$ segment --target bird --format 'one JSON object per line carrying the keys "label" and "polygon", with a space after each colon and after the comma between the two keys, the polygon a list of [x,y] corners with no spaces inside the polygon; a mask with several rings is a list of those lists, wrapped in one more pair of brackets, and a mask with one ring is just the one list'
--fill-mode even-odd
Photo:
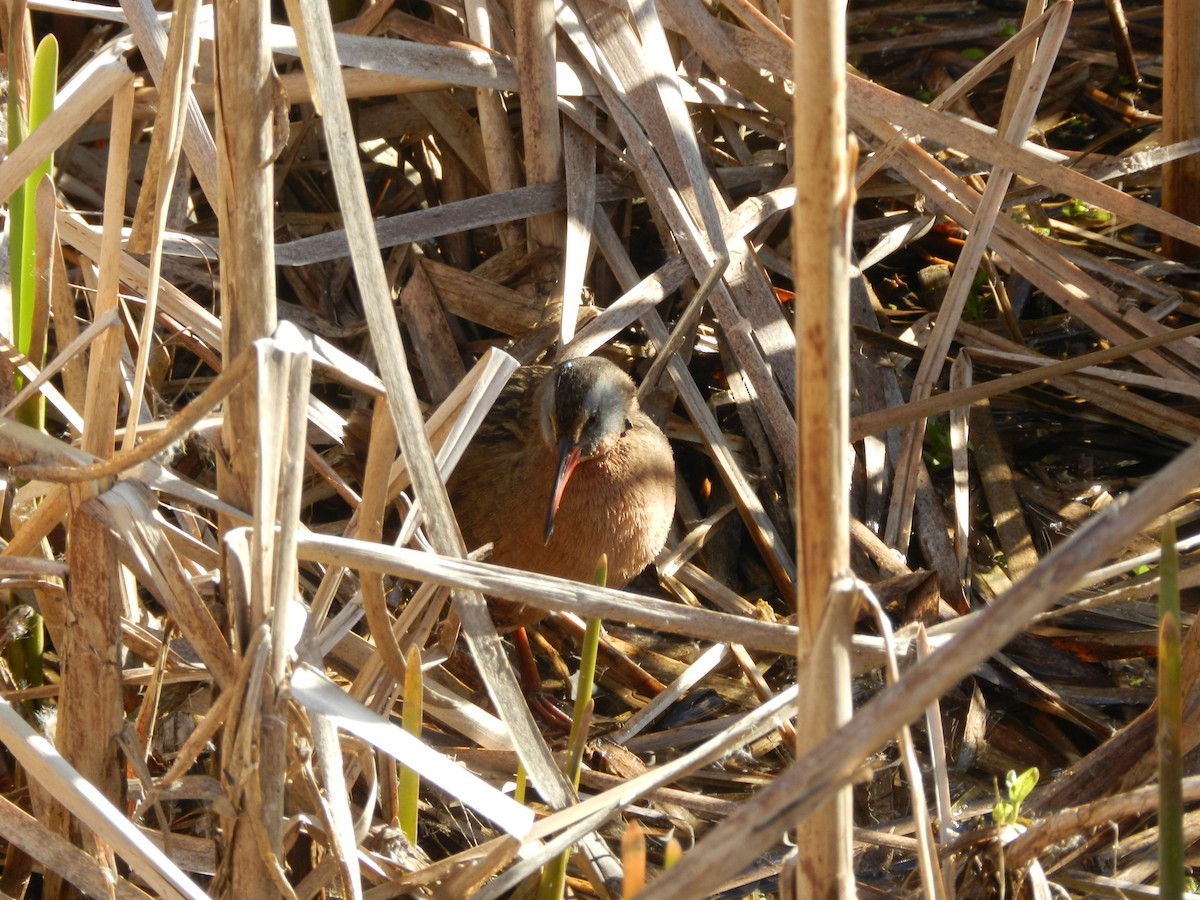
{"label": "bird", "polygon": [[[653,560],[666,542],[675,511],[675,466],[671,446],[663,432],[638,404],[634,382],[619,366],[604,357],[580,357],[549,365],[528,365],[517,370],[503,389],[448,482],[450,498],[469,550],[491,542],[493,563],[592,584],[600,554],[607,555],[607,586],[622,589]],[[497,624],[517,628],[538,622],[545,612],[517,604],[492,601]]]}

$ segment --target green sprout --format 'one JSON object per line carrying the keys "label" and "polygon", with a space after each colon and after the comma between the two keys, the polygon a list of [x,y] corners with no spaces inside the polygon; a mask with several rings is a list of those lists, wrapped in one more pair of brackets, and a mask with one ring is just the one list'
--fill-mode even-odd
{"label": "green sprout", "polygon": [[1104,224],[1112,220],[1112,213],[1097,208],[1077,198],[1072,198],[1061,207],[1061,213],[1064,218],[1083,221],[1094,224]]}
{"label": "green sprout", "polygon": [[1001,826],[1018,824],[1020,817],[1020,806],[1028,797],[1039,780],[1039,771],[1035,766],[1018,775],[1014,769],[1008,772],[1005,779],[1005,798],[998,797],[992,812],[993,823]]}
{"label": "green sprout", "polygon": [[[419,647],[412,646],[407,656],[404,676],[402,718],[402,729],[414,737],[420,738],[423,721],[423,694],[422,661]],[[416,771],[401,764],[398,776],[397,796],[400,826],[410,844],[417,844],[420,777]]]}
{"label": "green sprout", "polygon": [[[35,335],[35,284],[37,279],[35,252],[37,230],[35,197],[38,185],[51,171],[52,157],[46,157],[9,197],[10,229],[9,257],[13,319],[12,332],[17,349],[40,368],[45,354],[45,330]],[[10,152],[53,111],[57,87],[58,45],[54,35],[48,35],[38,45],[34,55],[27,120],[23,117],[15,91],[10,92],[8,116],[10,125]],[[41,430],[44,426],[44,405],[39,397],[19,410],[18,416],[26,424]],[[22,380],[18,375],[16,387],[20,389]]]}
{"label": "green sprout", "polygon": [[[585,633],[582,643],[575,701],[570,732],[567,743],[568,757],[564,767],[567,778],[578,788],[588,729],[594,706],[593,696],[602,620],[590,617],[586,622]],[[560,900],[564,893],[567,868],[570,854],[569,848],[543,868],[537,894],[539,900]],[[607,584],[608,561],[606,554],[601,554],[592,582],[601,588]]]}

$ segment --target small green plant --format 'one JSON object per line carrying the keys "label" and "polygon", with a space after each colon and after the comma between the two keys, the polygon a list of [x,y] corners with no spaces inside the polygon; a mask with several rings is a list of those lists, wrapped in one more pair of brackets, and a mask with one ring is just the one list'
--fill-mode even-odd
{"label": "small green plant", "polygon": [[[35,308],[35,249],[37,230],[35,197],[38,185],[51,171],[52,157],[46,157],[9,198],[10,228],[9,256],[12,305],[12,337],[17,348],[38,366],[42,365],[45,349],[45,329],[36,326],[38,319]],[[53,110],[57,87],[58,45],[54,35],[48,35],[37,46],[33,63],[28,114],[21,110],[15,91],[10,92],[8,116],[11,129],[16,123],[17,131],[9,133],[10,153],[28,133],[32,133]],[[44,420],[44,406],[39,397],[21,409],[17,415],[24,423],[42,429]],[[15,387],[20,388],[22,381],[18,375]]]}
{"label": "small green plant", "polygon": [[[420,738],[423,720],[423,685],[420,648],[412,646],[407,656],[404,676],[402,718],[402,728],[411,735]],[[414,769],[401,765],[398,775],[397,795],[400,825],[405,836],[412,845],[417,843],[417,834],[420,776]]]}
{"label": "small green plant", "polygon": [[1039,771],[1035,766],[1018,775],[1014,769],[1008,772],[1005,779],[1005,797],[998,797],[992,813],[993,822],[1000,826],[1017,824],[1020,819],[1020,806],[1028,797],[1039,780]]}
{"label": "small green plant", "polygon": [[[37,277],[35,253],[37,230],[35,199],[38,185],[51,173],[52,157],[46,157],[8,199],[9,231],[9,272],[12,319],[9,332],[17,349],[39,367],[43,365],[46,346],[46,314],[37,315],[35,294]],[[47,35],[37,46],[33,60],[28,110],[22,108],[18,91],[11,87],[16,84],[14,54],[9,56],[8,139],[10,152],[53,111],[57,92],[58,44],[54,35]],[[14,675],[24,686],[37,687],[43,684],[42,658],[44,650],[44,627],[40,615],[35,615],[29,623],[27,636],[9,645],[8,658]],[[40,394],[16,410],[18,421],[44,431],[44,401]],[[19,390],[23,384],[22,376],[14,374],[14,388]],[[26,708],[32,712],[34,705],[30,700]],[[19,42],[24,36],[18,35],[13,38]]]}
{"label": "small green plant", "polygon": [[515,777],[514,798],[518,804],[524,804],[526,799],[527,777],[526,773],[522,764],[518,761]]}
{"label": "small green plant", "polygon": [[[565,773],[577,790],[582,767],[582,760],[593,707],[593,694],[601,626],[600,619],[588,618],[581,646],[580,660],[570,734],[567,741],[568,757],[565,767]],[[543,868],[538,890],[539,900],[558,900],[563,896],[569,853],[569,849]],[[594,577],[594,584],[603,587],[607,582],[608,563],[606,554],[601,554]]]}
{"label": "small green plant", "polygon": [[1063,205],[1061,209],[1063,215],[1068,218],[1076,218],[1085,215],[1088,209],[1087,204],[1077,198],[1072,198]]}
{"label": "small green plant", "polygon": [[1072,198],[1063,205],[1060,211],[1063,217],[1069,220],[1075,220],[1093,224],[1104,224],[1110,222],[1112,218],[1111,213],[1097,208],[1077,198]]}

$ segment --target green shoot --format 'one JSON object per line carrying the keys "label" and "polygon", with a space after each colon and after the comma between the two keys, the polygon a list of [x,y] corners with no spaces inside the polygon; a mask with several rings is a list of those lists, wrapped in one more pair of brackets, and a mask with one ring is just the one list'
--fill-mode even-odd
{"label": "green shoot", "polygon": [[998,797],[992,813],[993,822],[998,825],[1013,825],[1019,822],[1021,805],[1029,795],[1039,780],[1039,771],[1035,766],[1018,775],[1013,769],[1008,772],[1005,781],[1005,798]]}
{"label": "green shoot", "polygon": [[[403,691],[402,728],[408,733],[419,739],[423,720],[421,656],[419,647],[412,646],[407,655]],[[402,831],[410,843],[416,845],[417,839],[418,807],[420,780],[417,772],[406,766],[401,766],[398,775],[398,816]]]}
{"label": "green shoot", "polygon": [[[593,692],[601,624],[599,619],[588,619],[583,640],[571,728],[568,740],[568,756],[565,773],[577,790],[582,766],[582,759],[594,704]],[[547,864],[543,870],[538,891],[539,900],[558,900],[563,894],[570,850],[563,852],[557,859]],[[602,554],[594,577],[594,584],[604,586],[607,581],[607,557]]]}
{"label": "green shoot", "polygon": [[514,798],[518,804],[524,804],[526,798],[527,780],[527,776],[523,765],[518,761],[515,779]]}
{"label": "green shoot", "polygon": [[[36,314],[35,287],[37,277],[35,251],[37,229],[35,196],[38,184],[51,173],[52,158],[48,157],[40,163],[9,199],[12,224],[10,234],[10,276],[12,283],[13,334],[16,347],[36,365],[41,366],[45,352],[45,329],[35,329]],[[49,35],[39,43],[35,53],[31,83],[28,123],[29,133],[33,132],[53,111],[57,87],[58,45],[54,35]],[[23,422],[39,429],[44,428],[44,403],[38,398],[18,413]]]}

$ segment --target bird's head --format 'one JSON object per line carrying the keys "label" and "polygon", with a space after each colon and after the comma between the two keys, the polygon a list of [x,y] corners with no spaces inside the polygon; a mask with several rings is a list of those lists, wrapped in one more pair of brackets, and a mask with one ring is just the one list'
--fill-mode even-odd
{"label": "bird's head", "polygon": [[563,493],[574,469],[581,461],[605,455],[631,425],[630,417],[636,408],[635,388],[631,379],[615,364],[603,358],[587,357],[564,361],[551,369],[539,388],[538,408],[541,428],[546,444],[556,452],[555,472],[545,526],[544,540],[548,542],[553,531],[554,521]]}

